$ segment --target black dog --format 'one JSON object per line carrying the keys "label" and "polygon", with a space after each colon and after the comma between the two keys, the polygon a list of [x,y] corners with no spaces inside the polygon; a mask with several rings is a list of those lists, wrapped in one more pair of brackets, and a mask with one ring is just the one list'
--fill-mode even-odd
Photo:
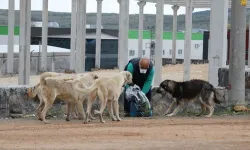
{"label": "black dog", "polygon": [[[215,91],[215,88],[209,82],[202,80],[196,79],[188,81],[184,82],[178,82],[171,80],[166,80],[162,82],[156,92],[158,93],[162,93],[162,94],[166,92],[170,94],[174,99],[174,100],[170,106],[166,113],[166,116],[173,116],[177,114],[185,101],[189,102],[193,100],[199,100],[201,104],[202,110],[203,111],[199,114],[201,115],[205,112],[206,108],[208,108],[210,113],[204,117],[211,117],[214,111],[214,107],[212,106],[214,102],[218,104],[222,103],[217,99]],[[171,114],[168,114],[174,106],[175,103],[177,105],[176,106],[174,110]]]}

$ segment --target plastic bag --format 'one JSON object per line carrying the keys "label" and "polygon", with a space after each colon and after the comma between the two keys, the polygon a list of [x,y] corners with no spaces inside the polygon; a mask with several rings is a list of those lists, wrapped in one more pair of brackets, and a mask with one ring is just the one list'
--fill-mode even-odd
{"label": "plastic bag", "polygon": [[126,89],[125,94],[125,98],[130,102],[135,103],[136,111],[142,115],[144,117],[148,117],[152,115],[152,112],[150,103],[148,99],[145,94],[141,91],[140,87],[136,85],[132,85],[134,86],[130,86]]}

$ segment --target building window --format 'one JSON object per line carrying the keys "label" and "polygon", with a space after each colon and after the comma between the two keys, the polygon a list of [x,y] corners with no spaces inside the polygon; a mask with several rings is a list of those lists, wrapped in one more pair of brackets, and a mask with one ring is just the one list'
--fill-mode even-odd
{"label": "building window", "polygon": [[172,55],[172,49],[169,50],[169,55]]}
{"label": "building window", "polygon": [[165,55],[165,50],[163,50],[163,55]]}
{"label": "building window", "polygon": [[142,55],[145,55],[145,50],[143,50],[142,53]]}
{"label": "building window", "polygon": [[129,50],[129,56],[134,56],[135,54],[135,50]]}
{"label": "building window", "polygon": [[182,49],[178,49],[178,54],[181,55],[182,53]]}
{"label": "building window", "polygon": [[200,45],[201,44],[195,44],[195,49],[199,49]]}

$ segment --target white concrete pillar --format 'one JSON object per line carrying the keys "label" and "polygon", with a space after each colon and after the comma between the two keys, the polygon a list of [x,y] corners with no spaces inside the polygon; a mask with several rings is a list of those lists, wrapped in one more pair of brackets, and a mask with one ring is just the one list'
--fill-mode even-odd
{"label": "white concrete pillar", "polygon": [[[232,1],[231,4],[231,21],[230,36],[230,42],[229,57],[229,85],[233,84],[234,80],[231,80],[234,74],[233,65],[234,65],[232,60],[233,58],[232,59],[233,55],[234,42],[235,30],[235,10],[236,12],[235,7],[235,1]],[[229,92],[228,94],[229,94],[229,100],[230,102],[230,97],[233,97],[230,94],[233,94]]]}
{"label": "white concrete pillar", "polygon": [[193,10],[192,3],[193,5],[193,0],[186,0],[186,7],[185,24],[185,33],[184,50],[184,69],[183,80],[186,81],[190,80],[190,74],[191,54],[191,50],[192,34],[192,14]]}
{"label": "white concrete pillar", "polygon": [[118,61],[119,69],[123,71],[126,64],[128,61],[128,40],[129,22],[129,1],[125,0],[119,0],[120,7],[119,24],[119,37],[118,54]]}
{"label": "white concrete pillar", "polygon": [[124,47],[123,51],[124,55],[123,57],[124,57],[123,65],[122,68],[124,69],[126,64],[127,64],[129,60],[128,57],[129,53],[128,48],[128,40],[129,36],[128,38],[129,28],[129,1],[127,0],[124,1],[125,5],[123,6],[125,6],[124,21],[124,36],[123,34],[124,38],[123,37],[124,41]]}
{"label": "white concrete pillar", "polygon": [[120,71],[124,69],[121,68],[121,64],[122,56],[121,58],[122,54],[121,52],[122,48],[122,42],[124,42],[120,39],[122,38],[121,35],[122,30],[121,27],[121,21],[122,23],[121,19],[122,9],[121,4],[121,0],[117,0],[117,1],[119,4],[119,29],[118,33],[119,31],[118,36],[118,59],[117,64]]}
{"label": "white concrete pillar", "polygon": [[218,86],[218,69],[226,66],[227,52],[227,35],[228,15],[228,0],[219,0],[221,1],[216,0],[212,0],[211,3],[210,24],[210,46],[209,67],[209,73],[208,78],[210,83],[215,86]]}
{"label": "white concrete pillar", "polygon": [[19,45],[19,61],[18,80],[18,84],[21,85],[27,85],[29,84],[30,72],[30,35],[31,17],[31,0],[20,0],[20,26]]}
{"label": "white concrete pillar", "polygon": [[41,70],[43,71],[47,71],[47,47],[48,31],[48,0],[43,0],[43,4],[42,17],[42,53],[41,66]]}
{"label": "white concrete pillar", "polygon": [[143,49],[142,47],[143,43],[143,34],[144,24],[143,26],[144,18],[144,7],[146,4],[146,2],[144,1],[140,1],[137,3],[139,6],[139,24],[138,39],[138,57],[142,57]]}
{"label": "white concrete pillar", "polygon": [[154,64],[155,69],[154,84],[155,86],[159,86],[162,81],[162,59],[163,41],[163,34],[164,28],[163,30],[164,16],[164,0],[157,0],[156,7],[156,25],[155,42],[156,40],[155,47],[155,66]]}
{"label": "white concrete pillar", "polygon": [[52,65],[51,63],[52,70],[51,68],[52,72],[55,72],[55,55],[53,51],[52,58]]}
{"label": "white concrete pillar", "polygon": [[77,7],[78,18],[77,19],[77,42],[76,59],[76,73],[83,73],[85,70],[85,55],[86,43],[85,39],[86,33],[86,0],[78,0]]}
{"label": "white concrete pillar", "polygon": [[97,14],[96,29],[96,47],[95,62],[95,68],[100,68],[101,62],[101,38],[102,32],[101,34],[102,18],[102,1],[104,0],[97,0]]}
{"label": "white concrete pillar", "polygon": [[176,64],[176,42],[177,26],[177,12],[179,8],[179,6],[175,5],[173,7],[172,5],[173,13],[173,25],[172,40],[172,64]]}
{"label": "white concrete pillar", "polygon": [[249,39],[248,37],[249,40],[248,41],[248,68],[250,68],[250,15],[247,17],[249,18],[248,29],[249,30],[248,35]]}
{"label": "white concrete pillar", "polygon": [[75,70],[75,66],[76,52],[76,22],[77,14],[76,16],[77,8],[77,0],[72,0],[71,18],[71,45],[70,60],[70,68],[71,70]]}
{"label": "white concrete pillar", "polygon": [[234,10],[235,16],[234,21],[234,30],[233,47],[231,55],[232,55],[232,60],[229,61],[233,64],[230,67],[229,72],[233,70],[234,71],[230,77],[230,79],[231,89],[229,89],[229,93],[230,97],[229,98],[230,102],[231,102],[236,105],[245,105],[245,55],[245,51],[246,27],[246,6],[242,6],[240,1],[236,1],[235,0],[234,5],[235,12]]}
{"label": "white concrete pillar", "polygon": [[9,0],[9,4],[8,17],[8,46],[7,63],[7,73],[12,74],[13,74],[14,57],[14,34],[15,18],[15,0]]}

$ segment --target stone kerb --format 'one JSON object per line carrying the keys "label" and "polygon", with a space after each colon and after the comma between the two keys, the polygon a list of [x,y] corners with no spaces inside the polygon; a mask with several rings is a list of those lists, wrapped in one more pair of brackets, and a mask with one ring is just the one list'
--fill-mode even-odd
{"label": "stone kerb", "polygon": [[[11,118],[30,116],[34,116],[36,113],[36,108],[39,103],[39,98],[32,99],[28,99],[27,94],[27,90],[30,86],[17,85],[13,86],[6,86],[2,85],[0,88],[0,118],[8,118],[13,117]],[[171,95],[165,94],[166,95],[157,94],[156,91],[157,87],[152,87],[152,97],[151,104],[153,111],[153,116],[164,116],[167,109],[170,105],[172,101]],[[65,110],[65,102],[60,100],[56,100],[51,110],[49,110],[48,115],[53,115],[53,117],[60,117],[64,116]],[[220,105],[216,105],[215,112],[223,111],[227,108],[228,104],[227,99],[227,93],[225,88],[221,88],[217,87],[217,96],[223,103]],[[187,103],[184,109],[180,114],[195,114],[200,112],[201,108],[199,103]],[[119,100],[119,104],[120,114],[122,116],[125,114],[123,113],[124,107],[124,93],[121,93]],[[98,99],[93,105],[92,111],[96,109],[100,110],[99,103]],[[104,115],[108,115],[108,111],[106,109]],[[86,111],[86,102],[85,100],[84,105]],[[55,110],[57,112],[51,112]]]}

